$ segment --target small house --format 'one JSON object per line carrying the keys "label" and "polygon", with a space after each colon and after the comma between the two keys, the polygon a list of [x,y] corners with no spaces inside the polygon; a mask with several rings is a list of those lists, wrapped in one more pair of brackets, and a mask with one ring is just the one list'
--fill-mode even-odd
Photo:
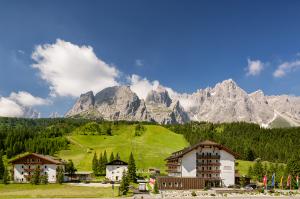
{"label": "small house", "polygon": [[128,163],[125,162],[121,160],[114,160],[106,164],[106,178],[113,182],[117,181],[121,181],[123,176],[123,172],[125,171],[126,173],[128,169]]}
{"label": "small house", "polygon": [[40,175],[47,175],[48,179],[48,182],[52,183],[56,182],[56,172],[58,167],[62,168],[64,171],[64,167],[65,163],[60,159],[52,156],[39,154],[35,153],[30,153],[16,158],[10,161],[10,162],[13,166],[13,179],[15,182],[22,183],[30,182],[30,180],[32,176],[36,169],[39,169],[40,173]]}

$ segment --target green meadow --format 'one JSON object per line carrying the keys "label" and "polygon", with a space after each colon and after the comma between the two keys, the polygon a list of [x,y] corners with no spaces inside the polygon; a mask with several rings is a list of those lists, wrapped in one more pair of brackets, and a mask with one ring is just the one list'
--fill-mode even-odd
{"label": "green meadow", "polygon": [[175,133],[161,126],[155,125],[144,125],[146,129],[140,136],[135,136],[135,125],[117,125],[113,130],[112,136],[106,135],[84,135],[74,134],[67,137],[71,143],[69,149],[60,151],[58,155],[65,160],[72,159],[75,165],[79,171],[92,171],[91,164],[94,153],[96,152],[98,156],[106,150],[108,159],[112,151],[115,156],[118,151],[122,160],[127,161],[131,152],[133,152],[138,169],[143,172],[152,167],[161,169],[163,172],[165,169],[165,163],[164,159],[174,152],[188,146],[188,143],[183,136]]}

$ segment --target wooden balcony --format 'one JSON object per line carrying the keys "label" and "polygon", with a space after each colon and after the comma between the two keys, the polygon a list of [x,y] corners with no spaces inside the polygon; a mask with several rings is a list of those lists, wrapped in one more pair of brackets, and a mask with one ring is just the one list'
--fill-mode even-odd
{"label": "wooden balcony", "polygon": [[204,154],[206,155],[198,154],[197,155],[197,159],[220,159],[220,155],[210,155]]}
{"label": "wooden balcony", "polygon": [[221,166],[221,163],[219,162],[209,162],[207,163],[197,162],[197,166]]}
{"label": "wooden balcony", "polygon": [[221,172],[220,170],[198,170],[197,173],[204,174],[209,174],[212,173],[210,174],[216,173],[217,173],[217,174]]}

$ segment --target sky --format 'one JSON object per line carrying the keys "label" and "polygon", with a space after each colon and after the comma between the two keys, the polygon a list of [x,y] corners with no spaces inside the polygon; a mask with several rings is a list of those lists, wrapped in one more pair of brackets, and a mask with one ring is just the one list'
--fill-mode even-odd
{"label": "sky", "polygon": [[176,0],[96,0],[47,0],[42,1],[36,0],[20,1],[10,0],[0,0],[0,115],[21,117],[24,113],[23,105],[41,111],[41,117],[48,117],[51,113],[56,112],[62,115],[72,106],[79,95],[90,90],[97,92],[106,87],[118,85],[130,85],[141,98],[145,97],[145,91],[158,85],[162,85],[180,93],[191,93],[208,86],[212,87],[219,82],[231,78],[242,88],[249,93],[261,89],[268,95],[286,94],[300,96],[300,1],[286,0],[241,1],[237,0],[216,1],[210,0]]}

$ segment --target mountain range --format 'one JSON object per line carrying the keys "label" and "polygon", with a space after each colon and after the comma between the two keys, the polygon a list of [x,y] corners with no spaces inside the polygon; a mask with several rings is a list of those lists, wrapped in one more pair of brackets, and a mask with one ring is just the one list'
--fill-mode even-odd
{"label": "mountain range", "polygon": [[172,92],[169,93],[167,88],[160,86],[150,91],[145,99],[139,98],[137,94],[132,91],[129,86],[116,86],[106,88],[96,94],[91,91],[81,95],[77,100],[73,107],[66,113],[66,117],[100,118],[108,120],[150,121],[157,122],[163,124],[185,123],[191,121],[206,121],[216,123],[242,121],[256,123],[264,127],[275,127],[296,126],[300,126],[300,97],[286,95],[272,96],[267,96],[260,90],[249,94],[237,85],[232,79],[229,79],[217,84],[212,88],[201,89],[191,94],[184,94]]}

